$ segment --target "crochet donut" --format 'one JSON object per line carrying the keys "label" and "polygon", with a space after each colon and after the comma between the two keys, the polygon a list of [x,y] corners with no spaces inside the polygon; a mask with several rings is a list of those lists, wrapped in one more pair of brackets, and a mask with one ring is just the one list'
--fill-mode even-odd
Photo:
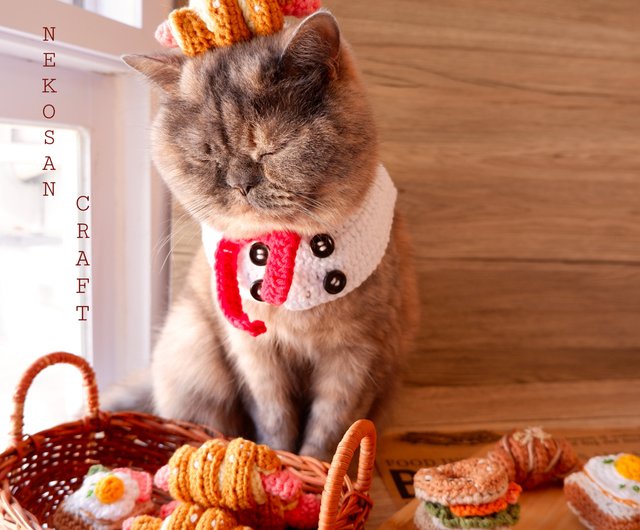
{"label": "crochet donut", "polygon": [[453,503],[458,504],[485,504],[490,503],[502,497],[506,494],[509,484],[507,472],[503,467],[487,459],[477,458],[471,458],[436,467],[418,471],[414,479],[416,490],[416,497],[425,501],[448,505]]}

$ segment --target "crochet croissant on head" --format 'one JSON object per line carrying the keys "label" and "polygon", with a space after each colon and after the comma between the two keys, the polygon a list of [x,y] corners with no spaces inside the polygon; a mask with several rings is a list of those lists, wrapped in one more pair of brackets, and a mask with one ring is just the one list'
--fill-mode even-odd
{"label": "crochet croissant on head", "polygon": [[320,7],[320,0],[190,0],[188,7],[177,9],[171,12],[168,20],[162,23],[155,32],[156,39],[165,47],[179,47],[186,56],[195,56],[215,47],[221,47],[248,40],[255,36],[270,35],[282,30],[285,15],[301,17],[312,13]]}

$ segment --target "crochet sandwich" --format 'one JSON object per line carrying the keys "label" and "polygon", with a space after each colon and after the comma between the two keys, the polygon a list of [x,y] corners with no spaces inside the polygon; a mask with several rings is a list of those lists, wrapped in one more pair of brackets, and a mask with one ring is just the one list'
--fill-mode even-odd
{"label": "crochet sandwich", "polygon": [[583,470],[572,474],[565,478],[564,491],[569,507],[578,517],[584,526],[590,529],[625,530],[636,530],[640,528],[640,456],[622,453],[591,458],[585,465]]}
{"label": "crochet sandwich", "polygon": [[519,518],[520,507],[517,503],[521,487],[510,481],[504,467],[487,459],[471,458],[432,468],[421,469],[414,477],[414,485],[416,497],[423,501],[417,508],[414,519],[416,527],[421,530],[474,529],[484,529],[505,530],[516,524]]}

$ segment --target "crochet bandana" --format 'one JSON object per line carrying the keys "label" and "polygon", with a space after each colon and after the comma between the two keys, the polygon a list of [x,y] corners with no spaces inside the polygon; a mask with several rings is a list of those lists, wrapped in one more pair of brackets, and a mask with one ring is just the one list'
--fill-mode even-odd
{"label": "crochet bandana", "polygon": [[266,332],[264,321],[251,321],[241,305],[243,299],[272,304],[293,311],[304,310],[341,298],[360,286],[377,268],[386,251],[392,227],[397,191],[385,168],[379,165],[375,179],[359,209],[340,226],[327,228],[325,232],[311,235],[305,235],[287,231],[275,231],[248,239],[230,239],[208,225],[202,225],[202,237],[206,255],[213,270],[213,281],[219,305],[224,315],[233,326],[256,336]]}

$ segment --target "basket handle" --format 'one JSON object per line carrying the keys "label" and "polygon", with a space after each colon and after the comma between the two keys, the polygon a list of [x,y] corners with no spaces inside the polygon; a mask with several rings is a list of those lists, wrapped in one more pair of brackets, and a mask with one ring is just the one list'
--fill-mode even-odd
{"label": "basket handle", "polygon": [[17,445],[23,439],[24,417],[24,407],[27,394],[35,378],[41,371],[50,366],[62,363],[77,367],[82,374],[83,384],[86,394],[86,417],[97,417],[99,410],[98,390],[94,371],[86,360],[76,355],[64,352],[55,352],[39,358],[24,373],[17,386],[13,397],[14,411],[11,417],[11,428],[10,437],[13,445]]}
{"label": "basket handle", "polygon": [[376,432],[374,424],[370,420],[362,419],[355,422],[348,430],[340,443],[332,460],[322,495],[321,508],[319,519],[319,530],[336,528],[336,523],[342,492],[344,479],[356,451],[360,446],[360,452],[357,475],[357,480],[353,488],[360,493],[367,493],[370,487],[375,460],[376,446]]}

